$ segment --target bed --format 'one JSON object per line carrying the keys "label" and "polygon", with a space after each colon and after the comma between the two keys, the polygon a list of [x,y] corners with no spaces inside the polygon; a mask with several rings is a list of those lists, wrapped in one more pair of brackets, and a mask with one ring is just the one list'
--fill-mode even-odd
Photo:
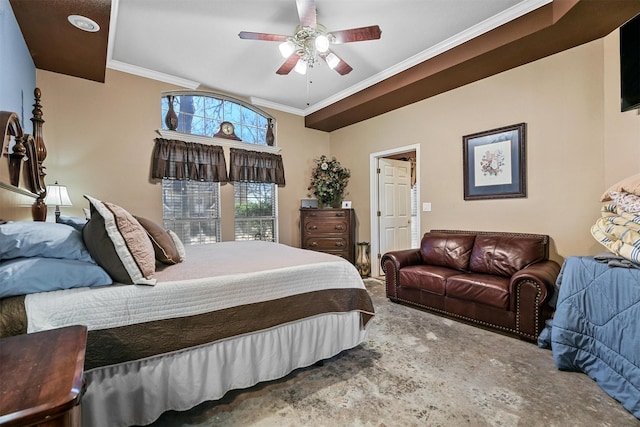
{"label": "bed", "polygon": [[[563,264],[558,280],[559,294],[551,331],[551,344],[554,360],[558,368],[562,370],[583,372],[593,379],[604,391],[617,400],[636,417],[640,419],[640,269],[633,266],[611,266],[604,260],[584,257],[568,257]],[[620,265],[620,261],[611,255],[612,265]]]}
{"label": "bed", "polygon": [[[20,183],[32,179],[23,177],[0,185],[0,218],[8,222],[0,224],[0,337],[29,333],[76,324],[88,326],[85,372],[86,388],[82,402],[82,424],[89,426],[149,425],[167,410],[185,410],[207,400],[218,400],[229,390],[248,387],[260,382],[281,378],[297,368],[309,366],[364,342],[374,311],[371,300],[355,267],[340,257],[269,242],[229,242],[184,247],[174,234],[111,203],[86,195],[91,211],[90,220],[74,219],[61,224],[25,220],[24,197],[33,201],[33,219],[41,219],[44,188],[42,161],[32,168],[40,186],[22,189]],[[16,140],[23,140],[35,150],[37,140],[20,134],[15,113],[6,124],[4,158],[12,151]],[[0,169],[9,162],[1,161]]]}

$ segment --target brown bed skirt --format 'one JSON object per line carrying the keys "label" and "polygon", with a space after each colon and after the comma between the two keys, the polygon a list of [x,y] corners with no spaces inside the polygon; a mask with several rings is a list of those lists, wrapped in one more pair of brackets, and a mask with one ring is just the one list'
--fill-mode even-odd
{"label": "brown bed skirt", "polygon": [[[233,307],[202,314],[147,322],[100,330],[92,330],[88,332],[85,366],[86,370],[108,365],[126,362],[200,345],[235,336],[254,332],[325,313],[341,313],[353,311],[360,311],[363,328],[374,314],[374,309],[370,298],[366,290],[355,288],[320,290],[267,301]],[[26,333],[27,329],[26,313],[24,307],[24,296],[0,299],[0,337]]]}

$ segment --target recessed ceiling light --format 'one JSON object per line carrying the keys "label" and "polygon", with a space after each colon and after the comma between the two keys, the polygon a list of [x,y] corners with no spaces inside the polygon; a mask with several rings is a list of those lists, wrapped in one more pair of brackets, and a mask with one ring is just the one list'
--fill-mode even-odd
{"label": "recessed ceiling light", "polygon": [[100,30],[100,26],[94,21],[86,17],[78,15],[69,15],[68,20],[72,25],[84,31],[91,32],[96,32]]}

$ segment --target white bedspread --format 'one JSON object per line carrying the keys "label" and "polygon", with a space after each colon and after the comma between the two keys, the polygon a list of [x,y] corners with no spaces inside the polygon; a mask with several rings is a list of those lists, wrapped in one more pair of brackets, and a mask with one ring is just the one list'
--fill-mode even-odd
{"label": "white bedspread", "polygon": [[200,314],[239,305],[265,301],[317,290],[352,287],[364,289],[363,282],[354,266],[341,258],[323,253],[303,250],[276,243],[250,241],[252,242],[226,242],[210,245],[188,246],[186,261],[157,272],[157,286],[121,285],[93,288],[80,288],[28,295],[25,299],[29,333],[76,324],[84,324],[91,330],[103,329],[144,322]]}

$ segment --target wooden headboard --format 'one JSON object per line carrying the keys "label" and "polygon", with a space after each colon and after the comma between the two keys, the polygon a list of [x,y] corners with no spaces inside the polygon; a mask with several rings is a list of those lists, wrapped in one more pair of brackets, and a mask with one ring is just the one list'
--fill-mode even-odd
{"label": "wooden headboard", "polygon": [[4,130],[4,135],[0,149],[0,220],[26,220],[30,217],[38,222],[46,220],[46,205],[44,201],[46,195],[45,170],[43,163],[47,155],[46,147],[43,139],[42,126],[44,122],[42,118],[42,107],[40,103],[41,92],[38,87],[34,91],[34,101],[31,120],[33,124],[33,134],[24,134],[19,116],[15,112],[0,111],[0,130]]}

